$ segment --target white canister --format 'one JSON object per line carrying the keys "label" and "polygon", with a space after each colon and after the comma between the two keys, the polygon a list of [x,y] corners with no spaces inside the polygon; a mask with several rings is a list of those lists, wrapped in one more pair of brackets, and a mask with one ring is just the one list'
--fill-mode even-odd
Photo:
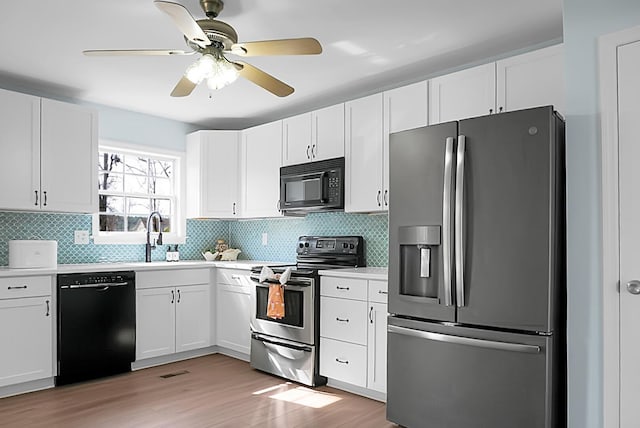
{"label": "white canister", "polygon": [[9,240],[9,268],[19,269],[26,268],[55,268],[57,265],[57,241],[49,240]]}

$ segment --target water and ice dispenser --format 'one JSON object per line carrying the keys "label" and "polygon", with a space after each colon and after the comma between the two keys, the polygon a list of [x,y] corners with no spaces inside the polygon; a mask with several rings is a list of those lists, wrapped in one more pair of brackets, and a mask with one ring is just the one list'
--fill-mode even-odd
{"label": "water and ice dispenser", "polygon": [[438,292],[442,274],[440,266],[440,261],[442,256],[441,241],[441,226],[405,226],[399,228],[400,264],[400,295],[433,298],[438,298]]}

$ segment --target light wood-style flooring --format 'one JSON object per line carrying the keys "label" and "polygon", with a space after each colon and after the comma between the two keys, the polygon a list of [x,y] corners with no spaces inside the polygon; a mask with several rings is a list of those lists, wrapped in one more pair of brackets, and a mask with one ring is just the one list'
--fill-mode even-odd
{"label": "light wood-style flooring", "polygon": [[[328,387],[309,388],[251,369],[248,363],[222,355],[217,354],[137,371],[108,378],[0,399],[0,427],[89,427],[93,428],[146,427],[261,427],[396,427],[385,419],[385,404]],[[184,371],[188,373],[166,378],[160,376]]]}

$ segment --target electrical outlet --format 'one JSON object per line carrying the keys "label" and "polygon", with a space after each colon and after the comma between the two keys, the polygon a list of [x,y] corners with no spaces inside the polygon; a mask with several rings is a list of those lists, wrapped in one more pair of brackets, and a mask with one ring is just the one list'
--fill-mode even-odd
{"label": "electrical outlet", "polygon": [[262,233],[262,244],[263,246],[267,246],[268,244],[268,235],[265,231],[265,233]]}
{"label": "electrical outlet", "polygon": [[86,245],[89,244],[89,231],[85,230],[78,230],[74,231],[74,244],[82,245]]}

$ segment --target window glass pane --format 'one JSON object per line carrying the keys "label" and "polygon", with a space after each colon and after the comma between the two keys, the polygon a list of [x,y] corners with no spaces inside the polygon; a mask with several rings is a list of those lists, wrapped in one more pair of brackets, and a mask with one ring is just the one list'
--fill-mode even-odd
{"label": "window glass pane", "polygon": [[163,218],[170,215],[171,213],[171,201],[168,199],[155,199],[153,200],[152,201],[152,209],[159,212]]}
{"label": "window glass pane", "polygon": [[99,217],[100,231],[111,232],[119,232],[124,231],[124,217],[115,215],[107,215],[101,214]]}
{"label": "window glass pane", "polygon": [[146,222],[147,216],[143,216],[129,215],[127,218],[127,231],[133,232],[140,231],[146,231]]}
{"label": "window glass pane", "polygon": [[169,178],[173,176],[173,161],[166,161],[156,160],[150,159],[150,175],[158,177],[162,177]]}
{"label": "window glass pane", "polygon": [[145,157],[133,155],[126,155],[124,160],[125,166],[125,173],[129,174],[133,174],[148,175],[148,159]]}
{"label": "window glass pane", "polygon": [[171,226],[171,217],[162,215],[162,220],[163,218],[162,225],[162,231],[165,233],[170,232],[172,231]]}
{"label": "window glass pane", "polygon": [[123,176],[119,174],[109,173],[100,173],[99,176],[99,190],[103,190],[112,192],[116,192],[123,193]]}
{"label": "window glass pane", "polygon": [[124,198],[119,196],[99,195],[99,213],[124,213]]}
{"label": "window glass pane", "polygon": [[149,190],[148,183],[148,176],[126,175],[124,178],[124,189],[126,193],[141,194],[148,194]]}
{"label": "window glass pane", "polygon": [[152,177],[150,183],[150,194],[167,195],[172,195],[172,185],[171,180],[164,178],[156,178]]}
{"label": "window glass pane", "polygon": [[122,161],[123,157],[121,154],[104,151],[100,151],[98,158],[98,167],[99,172],[123,172],[123,163]]}
{"label": "window glass pane", "polygon": [[146,216],[151,212],[150,207],[150,203],[149,199],[145,198],[127,198],[127,212],[130,214],[140,214]]}

